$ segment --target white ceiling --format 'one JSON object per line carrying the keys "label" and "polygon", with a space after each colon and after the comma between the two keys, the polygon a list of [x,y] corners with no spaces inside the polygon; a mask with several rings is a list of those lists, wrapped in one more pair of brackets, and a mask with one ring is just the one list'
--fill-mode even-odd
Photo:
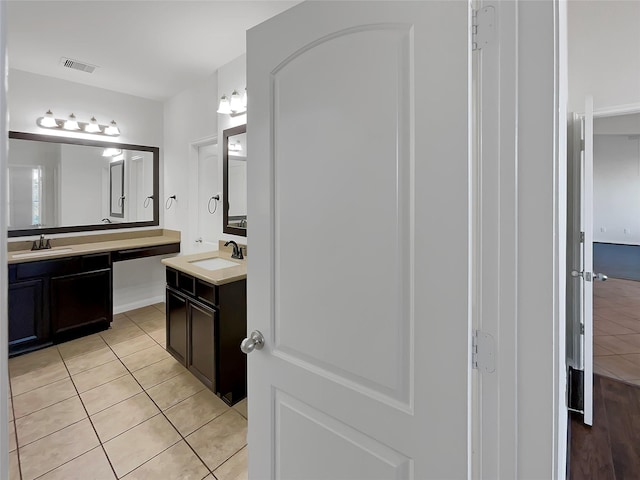
{"label": "white ceiling", "polygon": [[[127,1],[84,0],[80,1],[45,1],[13,0],[6,2],[9,67],[30,72],[156,100],[163,100],[190,87],[213,73],[220,67],[245,52],[245,31],[300,2],[298,1],[215,1],[165,0]],[[91,74],[60,66],[61,56],[100,67]]]}

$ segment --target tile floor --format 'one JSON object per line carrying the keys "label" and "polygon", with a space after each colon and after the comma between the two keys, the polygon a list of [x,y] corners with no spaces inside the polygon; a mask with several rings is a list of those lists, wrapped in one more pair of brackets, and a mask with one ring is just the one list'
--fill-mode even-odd
{"label": "tile floor", "polygon": [[9,360],[11,395],[9,409],[10,455],[10,480],[51,480],[156,479],[233,480],[246,479],[246,438],[247,420],[246,399],[231,409],[203,385],[165,351],[164,303],[115,315],[111,329],[103,332],[18,357]]}
{"label": "tile floor", "polygon": [[611,278],[605,282],[594,282],[594,371],[599,374],[613,378],[640,385],[640,282]]}

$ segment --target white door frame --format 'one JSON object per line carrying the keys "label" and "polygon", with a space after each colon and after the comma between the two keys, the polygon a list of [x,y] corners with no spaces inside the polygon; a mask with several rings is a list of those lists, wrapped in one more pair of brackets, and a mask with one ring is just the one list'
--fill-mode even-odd
{"label": "white door frame", "polygon": [[[183,240],[183,245],[185,245],[190,252],[194,251],[196,238],[199,228],[199,212],[202,207],[198,202],[198,188],[190,188],[188,196],[188,231],[185,236],[186,244]],[[196,140],[189,142],[188,161],[188,185],[198,185],[199,169],[199,148],[205,146],[218,144],[218,135],[212,135]]]}
{"label": "white door frame", "polygon": [[[0,84],[0,190],[2,194],[0,200],[0,331],[8,332],[7,304],[8,294],[7,241],[7,201],[4,187],[7,183],[8,164],[7,159],[8,138],[7,111],[7,78],[6,33],[6,11],[5,2],[0,2],[0,71],[2,75]],[[8,341],[0,341],[0,478],[8,478],[9,467],[8,456],[9,445],[8,440],[8,396],[9,392],[8,379]]]}
{"label": "white door frame", "polygon": [[486,2],[479,6],[493,5],[496,10],[494,42],[483,48],[480,72],[478,166],[476,228],[476,253],[475,318],[477,327],[495,338],[495,372],[478,374],[479,416],[474,434],[478,451],[474,473],[477,478],[566,478],[567,428],[565,345],[566,170],[567,38],[566,0],[516,1]]}

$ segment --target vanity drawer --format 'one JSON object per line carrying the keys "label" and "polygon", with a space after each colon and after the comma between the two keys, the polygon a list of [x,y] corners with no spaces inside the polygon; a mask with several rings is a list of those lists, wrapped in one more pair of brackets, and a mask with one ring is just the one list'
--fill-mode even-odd
{"label": "vanity drawer", "polygon": [[189,275],[185,274],[181,272],[178,272],[178,286],[180,290],[194,297],[196,293],[196,285],[195,278]]}
{"label": "vanity drawer", "polygon": [[193,297],[202,302],[211,306],[218,306],[218,287],[185,273],[166,267],[166,283],[168,287],[175,289],[188,296]]}
{"label": "vanity drawer", "polygon": [[75,273],[111,268],[111,260],[110,253],[103,253],[69,257],[65,258],[21,263],[15,265],[15,279],[20,280],[37,277],[56,275],[65,275]]}
{"label": "vanity drawer", "polygon": [[198,299],[211,305],[218,305],[217,296],[217,287],[213,285],[209,284],[198,279],[196,279],[196,296]]}
{"label": "vanity drawer", "polygon": [[110,253],[101,253],[89,255],[82,256],[82,270],[85,271],[98,270],[112,267],[111,266],[111,258]]}
{"label": "vanity drawer", "polygon": [[175,243],[173,244],[145,247],[119,250],[113,252],[113,262],[122,261],[147,257],[152,256],[171,254],[180,252],[180,243]]}
{"label": "vanity drawer", "polygon": [[178,287],[178,272],[169,268],[166,268],[166,284],[171,287],[175,289],[179,288]]}

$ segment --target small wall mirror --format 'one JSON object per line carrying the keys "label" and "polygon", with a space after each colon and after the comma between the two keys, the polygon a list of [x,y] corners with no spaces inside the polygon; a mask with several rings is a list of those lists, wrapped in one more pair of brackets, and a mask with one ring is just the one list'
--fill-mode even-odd
{"label": "small wall mirror", "polygon": [[121,228],[155,226],[159,225],[159,148],[153,147],[9,131],[8,179],[7,192],[0,188],[8,200],[8,237],[86,231]]}
{"label": "small wall mirror", "polygon": [[223,131],[223,193],[224,197],[223,208],[223,233],[246,236],[247,228],[247,166],[246,143],[246,124],[231,128]]}
{"label": "small wall mirror", "polygon": [[124,169],[124,160],[118,160],[110,163],[109,169],[110,171],[110,217],[124,218],[124,202],[125,198],[124,189],[125,174]]}

